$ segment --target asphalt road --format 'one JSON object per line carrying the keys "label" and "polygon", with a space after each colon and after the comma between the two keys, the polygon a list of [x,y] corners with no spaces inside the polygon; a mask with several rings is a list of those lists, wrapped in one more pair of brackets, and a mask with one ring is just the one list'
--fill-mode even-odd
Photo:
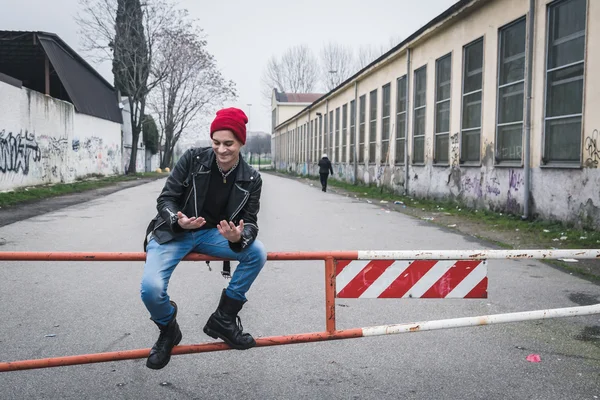
{"label": "asphalt road", "polygon": [[[147,370],[144,360],[127,361],[14,372],[0,373],[0,399],[465,399],[600,399],[600,315],[325,342],[178,356],[162,371]],[[142,262],[1,262],[0,267],[0,362],[151,347],[158,334],[139,298],[139,284],[143,267]],[[387,213],[375,205],[320,191],[287,178],[265,175],[259,237],[270,251],[321,250],[488,249],[485,244],[398,213]],[[489,261],[489,298],[468,300],[403,299],[337,300],[337,324],[339,329],[600,303],[600,287],[535,261]],[[155,200],[165,180],[158,180],[0,227],[0,251],[141,251],[145,227],[155,212]],[[269,262],[248,294],[249,300],[241,314],[245,329],[258,337],[325,330],[323,262]],[[184,344],[212,341],[201,330],[216,305],[225,282],[215,267],[211,273],[204,263],[183,262],[175,271],[168,291],[177,303]],[[528,354],[540,354],[541,363],[526,362]]]}

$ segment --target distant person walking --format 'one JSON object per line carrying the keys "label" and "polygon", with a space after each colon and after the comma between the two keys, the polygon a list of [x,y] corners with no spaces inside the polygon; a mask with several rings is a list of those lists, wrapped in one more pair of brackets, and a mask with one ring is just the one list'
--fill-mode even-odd
{"label": "distant person walking", "polygon": [[327,188],[327,184],[329,173],[333,175],[334,171],[333,172],[331,161],[328,159],[327,154],[323,154],[321,159],[318,164],[319,168],[320,180],[322,187],[322,192],[326,192]]}

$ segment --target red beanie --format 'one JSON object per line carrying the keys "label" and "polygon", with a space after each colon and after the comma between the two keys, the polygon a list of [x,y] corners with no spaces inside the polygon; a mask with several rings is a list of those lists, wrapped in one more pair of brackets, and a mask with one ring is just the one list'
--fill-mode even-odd
{"label": "red beanie", "polygon": [[210,127],[210,137],[212,138],[214,132],[221,130],[230,130],[239,139],[242,144],[245,144],[246,140],[246,124],[248,121],[246,114],[241,110],[237,108],[227,108],[217,111],[216,116]]}

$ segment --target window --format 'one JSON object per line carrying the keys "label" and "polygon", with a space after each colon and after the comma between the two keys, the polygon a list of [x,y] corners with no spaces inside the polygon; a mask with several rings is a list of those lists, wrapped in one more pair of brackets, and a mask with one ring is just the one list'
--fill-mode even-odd
{"label": "window", "polygon": [[404,164],[405,154],[406,128],[407,96],[407,79],[406,75],[397,79],[397,98],[396,113],[397,111],[396,120],[396,139],[395,164]]}
{"label": "window", "polygon": [[332,109],[329,114],[329,136],[327,152],[328,156],[333,163],[334,158],[333,151],[333,145],[334,123],[334,112]]}
{"label": "window", "polygon": [[369,114],[369,152],[368,159],[369,163],[375,163],[376,142],[377,118],[377,89],[370,92],[369,107],[370,111]]}
{"label": "window", "polygon": [[450,122],[451,88],[451,66],[452,58],[450,53],[436,61],[436,83],[435,122],[434,163],[449,164],[449,144]]}
{"label": "window", "polygon": [[425,129],[426,107],[426,65],[414,71],[414,78],[415,82],[414,91],[414,108],[413,131],[413,163],[424,163],[425,149]]}
{"label": "window", "polygon": [[568,0],[552,3],[548,9],[548,40],[546,75],[545,123],[543,162],[581,163],[581,141],[583,106],[584,68],[586,21],[586,0]]}
{"label": "window", "polygon": [[298,129],[297,144],[296,151],[297,159],[298,163],[302,162],[302,158],[303,138],[303,125],[300,125]]}
{"label": "window", "polygon": [[341,162],[345,163],[347,159],[347,133],[348,105],[344,104],[342,108],[342,134],[341,149],[342,153],[341,158]]}
{"label": "window", "polygon": [[307,160],[307,145],[308,147],[307,132],[308,134],[307,123],[303,124],[302,135],[302,162],[306,162]]}
{"label": "window", "polygon": [[318,154],[318,138],[317,123],[317,119],[315,119],[311,122],[312,142],[312,160],[313,162],[319,158],[317,158]]}
{"label": "window", "polygon": [[522,137],[524,118],[524,96],[526,49],[526,19],[522,19],[503,28],[499,31],[499,54],[497,103],[496,152],[496,158],[497,162],[516,161],[522,161]]}
{"label": "window", "polygon": [[318,120],[319,128],[319,136],[317,150],[317,155],[315,159],[315,160],[319,160],[321,155],[323,152],[323,117],[319,116]]}
{"label": "window", "polygon": [[340,108],[338,107],[335,111],[335,146],[331,156],[332,157],[332,161],[337,161],[339,157],[336,157],[337,153],[337,151],[340,147]]}
{"label": "window", "polygon": [[276,122],[276,115],[277,109],[273,109],[272,112],[272,132],[276,131],[275,130]]}
{"label": "window", "polygon": [[381,164],[389,164],[389,148],[390,126],[390,108],[391,84],[387,83],[382,89],[382,125],[381,123],[382,131],[382,141],[381,152],[380,156]]}
{"label": "window", "polygon": [[463,52],[463,79],[462,102],[461,143],[461,162],[480,162],[480,145],[482,102],[483,54],[483,37],[470,44],[464,47]]}
{"label": "window", "polygon": [[328,119],[327,111],[324,115],[324,135],[323,142],[322,153],[326,153],[329,145],[328,144]]}
{"label": "window", "polygon": [[359,98],[359,139],[358,158],[358,162],[363,163],[364,161],[365,132],[366,108],[366,95],[364,95]]}
{"label": "window", "polygon": [[350,151],[349,162],[354,164],[355,158],[356,128],[356,104],[354,99],[350,103]]}

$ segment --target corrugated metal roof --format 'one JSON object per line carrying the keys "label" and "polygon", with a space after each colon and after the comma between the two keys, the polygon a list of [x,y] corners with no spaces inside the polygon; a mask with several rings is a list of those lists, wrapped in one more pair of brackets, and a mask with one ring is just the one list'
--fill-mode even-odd
{"label": "corrugated metal roof", "polygon": [[24,87],[44,93],[45,82],[44,63],[47,56],[50,61],[50,93],[53,97],[73,103],[78,112],[119,123],[123,123],[115,88],[59,37],[53,33],[24,31],[0,31],[0,71],[22,82]]}
{"label": "corrugated metal roof", "polygon": [[118,101],[115,90],[109,87],[86,67],[72,56],[71,54],[52,38],[46,37],[39,35],[39,40],[53,66],[73,103],[78,112],[109,120],[118,123],[122,123],[122,115],[118,105]]}

